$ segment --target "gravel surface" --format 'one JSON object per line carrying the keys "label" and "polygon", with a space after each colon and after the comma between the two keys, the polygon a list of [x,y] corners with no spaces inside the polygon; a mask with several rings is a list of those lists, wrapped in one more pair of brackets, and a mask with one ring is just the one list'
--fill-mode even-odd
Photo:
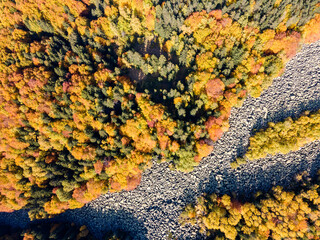
{"label": "gravel surface", "polygon": [[[189,225],[183,227],[179,225],[178,218],[183,208],[203,192],[234,193],[240,196],[248,196],[252,192],[259,190],[267,191],[274,185],[280,185],[289,186],[293,177],[298,173],[305,170],[313,176],[320,167],[320,142],[316,141],[307,145],[296,152],[283,155],[279,154],[248,163],[235,170],[230,168],[230,162],[245,152],[248,145],[249,139],[255,129],[266,127],[268,121],[276,122],[290,116],[294,118],[306,110],[313,110],[320,109],[320,41],[304,47],[287,65],[284,74],[274,80],[273,85],[258,98],[248,97],[241,108],[233,108],[230,119],[230,128],[214,146],[214,151],[205,159],[191,173],[184,173],[172,171],[168,168],[168,163],[154,164],[152,168],[143,173],[141,184],[134,191],[108,194],[104,195],[80,209],[70,210],[55,219],[59,220],[72,221],[79,224],[85,224],[99,238],[109,230],[120,228],[132,233],[135,239],[166,239],[170,231],[176,239],[203,239],[197,228]],[[26,225],[26,211],[20,211],[10,214],[0,213],[0,222],[7,222],[11,225]]]}

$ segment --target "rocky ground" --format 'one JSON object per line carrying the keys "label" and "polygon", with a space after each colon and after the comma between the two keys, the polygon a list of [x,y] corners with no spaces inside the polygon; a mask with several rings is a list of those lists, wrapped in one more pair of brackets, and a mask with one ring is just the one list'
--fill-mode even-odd
{"label": "rocky ground", "polygon": [[[320,41],[306,46],[287,65],[284,74],[274,80],[273,85],[258,98],[247,98],[241,108],[233,109],[230,119],[230,128],[214,146],[214,151],[205,159],[191,173],[183,173],[169,170],[167,163],[154,164],[152,168],[144,172],[141,183],[138,188],[132,191],[108,194],[104,195],[80,209],[72,210],[60,215],[57,219],[72,221],[79,224],[84,224],[100,238],[108,230],[120,228],[132,233],[135,239],[166,239],[169,234],[179,239],[203,239],[195,226],[180,226],[178,219],[183,208],[203,192],[234,193],[240,196],[249,196],[249,193],[259,190],[267,191],[274,185],[280,185],[289,186],[296,174],[305,170],[313,176],[320,167],[320,142],[316,141],[302,148],[296,152],[285,155],[280,154],[248,163],[235,170],[230,167],[230,162],[245,152],[248,145],[249,138],[254,129],[265,127],[269,121],[276,122],[290,116],[297,116],[306,110],[313,110],[320,109]],[[25,211],[19,211],[11,214],[0,213],[0,224],[5,222],[15,226],[27,224],[27,216]]]}

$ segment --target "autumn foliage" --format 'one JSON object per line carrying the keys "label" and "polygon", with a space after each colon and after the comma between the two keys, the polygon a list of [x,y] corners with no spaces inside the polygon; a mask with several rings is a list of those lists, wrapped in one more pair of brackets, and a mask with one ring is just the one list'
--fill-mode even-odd
{"label": "autumn foliage", "polygon": [[77,208],[109,191],[133,190],[139,183],[142,171],[151,165],[151,159],[157,155],[164,161],[170,161],[173,169],[189,171],[213,150],[213,145],[228,129],[228,120],[232,106],[239,106],[248,94],[256,97],[271,84],[273,78],[280,74],[285,62],[292,57],[303,42],[310,42],[318,39],[316,29],[319,19],[317,12],[319,8],[315,1],[310,1],[306,15],[305,6],[296,6],[294,12],[289,3],[279,7],[275,1],[272,6],[273,12],[264,20],[262,16],[266,10],[261,1],[250,1],[241,7],[244,16],[235,15],[240,1],[223,1],[222,6],[202,1],[195,5],[190,3],[173,1],[164,2],[141,0],[86,0],[78,1],[9,0],[0,2],[0,202],[0,211],[11,211],[27,207],[31,218],[44,218],[73,208]]}
{"label": "autumn foliage", "polygon": [[[181,224],[197,224],[203,232],[211,239],[280,239],[319,239],[320,227],[320,217],[319,204],[320,202],[319,179],[315,182],[305,181],[299,182],[298,186],[296,191],[286,191],[280,186],[275,187],[268,193],[257,192],[251,201],[244,202],[228,195],[219,196],[215,194],[208,195],[204,195],[198,198],[195,204],[188,205],[180,217]],[[305,173],[297,175],[297,179],[301,179],[306,176]]]}
{"label": "autumn foliage", "polygon": [[281,122],[273,123],[271,121],[266,129],[262,129],[254,134],[250,139],[250,144],[244,158],[250,160],[254,160],[265,157],[268,155],[282,154],[286,154],[292,151],[296,151],[305,145],[312,142],[320,139],[320,111],[314,112],[305,111],[298,119],[293,119],[290,117]]}

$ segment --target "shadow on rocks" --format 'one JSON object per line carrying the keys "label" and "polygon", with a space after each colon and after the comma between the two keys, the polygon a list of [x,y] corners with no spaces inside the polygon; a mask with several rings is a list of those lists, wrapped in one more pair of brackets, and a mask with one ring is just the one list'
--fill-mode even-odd
{"label": "shadow on rocks", "polygon": [[118,210],[98,210],[89,206],[85,206],[85,207],[78,209],[69,210],[61,214],[54,219],[57,221],[66,221],[73,222],[78,225],[86,225],[90,232],[98,239],[104,240],[105,235],[110,232],[124,232],[130,235],[131,239],[143,240],[147,239],[146,237],[147,231],[144,226],[143,222],[134,217],[133,213],[122,209]]}
{"label": "shadow on rocks", "polygon": [[104,240],[104,236],[109,232],[124,232],[129,234],[132,239],[139,239],[143,240],[148,238],[145,236],[147,232],[142,222],[135,218],[132,213],[124,210],[109,210],[103,213],[87,206],[79,209],[69,210],[53,218],[40,220],[30,221],[27,210],[23,210],[15,211],[11,213],[0,212],[0,225],[7,226],[13,228],[19,228],[23,229],[27,228],[31,225],[36,224],[56,222],[73,222],[77,225],[86,225],[91,233],[98,239]]}
{"label": "shadow on rocks", "polygon": [[[243,157],[248,149],[250,143],[249,138],[253,136],[260,130],[268,128],[268,123],[272,122],[275,123],[283,121],[287,118],[290,117],[294,119],[298,119],[306,111],[315,112],[320,110],[320,98],[313,98],[305,102],[301,102],[295,104],[289,101],[285,101],[277,104],[277,107],[279,107],[276,112],[269,111],[266,116],[262,115],[258,113],[255,114],[255,119],[252,126],[249,130],[249,137],[239,138],[236,148],[237,157]],[[234,128],[230,128],[230,131],[241,131],[236,127]],[[236,118],[230,121],[236,122],[240,120],[235,117]],[[238,111],[242,111],[241,107]],[[264,93],[259,98],[263,97]],[[247,108],[244,105],[243,108]],[[288,106],[292,106],[289,109]],[[255,101],[255,99],[252,100]]]}
{"label": "shadow on rocks", "polygon": [[13,228],[24,228],[30,224],[31,222],[28,216],[28,211],[26,210],[18,210],[20,211],[15,211],[10,213],[4,212],[0,212],[0,225],[7,225],[12,227]]}
{"label": "shadow on rocks", "polygon": [[200,181],[198,189],[204,193],[211,194],[215,193],[219,195],[227,194],[229,195],[233,194],[233,191],[237,191],[238,185],[236,181],[236,175],[235,175],[229,171],[225,168],[226,169],[222,169],[217,173],[212,172],[208,178],[206,180]]}
{"label": "shadow on rocks", "polygon": [[[22,209],[24,210],[20,210],[9,213],[4,212],[0,212],[0,228],[3,228],[0,232],[0,236],[6,233],[12,233],[16,231],[14,230],[20,231],[23,229],[28,229],[28,228],[38,224],[48,224],[56,222],[67,222],[66,220],[62,221],[56,221],[56,218],[44,219],[40,219],[32,221],[29,219],[28,214],[28,210],[26,209]],[[3,231],[4,228],[8,228],[6,232]]]}
{"label": "shadow on rocks", "polygon": [[275,123],[283,121],[287,118],[290,117],[294,119],[296,119],[300,117],[305,111],[309,111],[313,112],[319,110],[320,108],[320,100],[318,99],[313,99],[308,101],[308,103],[302,102],[295,106],[290,109],[289,110],[286,106],[291,103],[278,104],[280,105],[278,106],[283,106],[276,112],[268,113],[267,117],[265,118],[262,116],[258,117],[258,118],[255,122],[252,128],[251,135],[251,136],[257,131],[261,129],[267,128],[269,122],[273,122]]}
{"label": "shadow on rocks", "polygon": [[179,197],[179,200],[185,205],[189,205],[187,204],[191,203],[195,202],[199,194],[193,189],[191,188],[186,188],[183,190],[183,194]]}
{"label": "shadow on rocks", "polygon": [[295,180],[297,175],[298,174],[306,171],[311,179],[315,178],[317,173],[320,169],[320,141],[316,141],[295,152],[291,152],[285,155],[281,154],[250,162],[241,166],[237,169],[226,168],[222,169],[217,173],[212,172],[206,181],[201,181],[198,188],[200,192],[209,194],[216,193],[220,195],[226,194],[231,195],[242,201],[248,201],[252,200],[253,194],[259,191],[264,192],[268,192],[274,186],[283,186],[285,190],[294,190],[298,184]]}

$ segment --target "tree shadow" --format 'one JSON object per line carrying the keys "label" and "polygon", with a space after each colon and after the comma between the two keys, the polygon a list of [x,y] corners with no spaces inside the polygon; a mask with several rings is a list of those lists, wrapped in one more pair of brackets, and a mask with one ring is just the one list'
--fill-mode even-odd
{"label": "tree shadow", "polygon": [[287,118],[290,117],[293,119],[297,119],[306,111],[314,112],[320,109],[320,103],[319,99],[310,99],[307,103],[305,102],[301,102],[297,104],[297,106],[291,109],[287,109],[286,105],[289,103],[285,103],[281,105],[280,110],[271,114],[268,114],[266,118],[260,116],[254,124],[252,128],[251,135],[249,136],[253,136],[257,131],[264,129],[268,127],[268,123],[271,122],[275,123],[283,121]]}
{"label": "tree shadow", "polygon": [[72,222],[79,226],[86,225],[92,235],[98,239],[102,239],[108,232],[115,232],[128,234],[133,239],[147,239],[146,235],[147,231],[143,223],[134,217],[133,213],[125,210],[109,210],[105,212],[94,209],[88,206],[79,209],[69,210],[53,218],[30,221],[27,210],[21,210],[8,213],[0,212],[0,225],[6,226],[13,229],[24,229],[36,224],[51,223],[55,222],[60,223],[65,223]]}
{"label": "tree shadow", "polygon": [[20,211],[15,211],[10,213],[4,212],[0,212],[0,225],[7,225],[13,228],[25,228],[31,222],[28,216],[28,211],[26,210],[18,210]]}
{"label": "tree shadow", "polygon": [[186,188],[183,190],[183,194],[179,196],[179,200],[185,204],[185,205],[195,202],[199,194],[199,190],[198,192],[191,188]]}
{"label": "tree shadow", "polygon": [[[241,165],[238,169],[224,168],[218,174],[211,171],[211,173],[207,180],[200,182],[198,189],[207,194],[217,193],[220,195],[227,194],[232,196],[241,201],[253,201],[253,194],[259,191],[264,193],[269,192],[273,186],[282,186],[285,190],[292,191],[296,190],[299,185],[295,179],[298,174],[306,171],[311,180],[315,178],[320,168],[320,159],[319,142],[314,142],[297,151],[285,155],[280,154],[270,157],[271,156]],[[289,161],[294,158],[298,161]],[[270,160],[272,164],[268,163]]]}
{"label": "tree shadow", "polygon": [[147,231],[142,221],[138,220],[133,213],[124,209],[116,210],[98,210],[89,206],[86,206],[79,209],[68,210],[54,218],[56,219],[54,220],[63,222],[64,221],[73,222],[78,225],[86,225],[90,232],[98,239],[102,239],[107,233],[112,232],[123,232],[128,234],[134,239],[147,239],[146,235]]}

